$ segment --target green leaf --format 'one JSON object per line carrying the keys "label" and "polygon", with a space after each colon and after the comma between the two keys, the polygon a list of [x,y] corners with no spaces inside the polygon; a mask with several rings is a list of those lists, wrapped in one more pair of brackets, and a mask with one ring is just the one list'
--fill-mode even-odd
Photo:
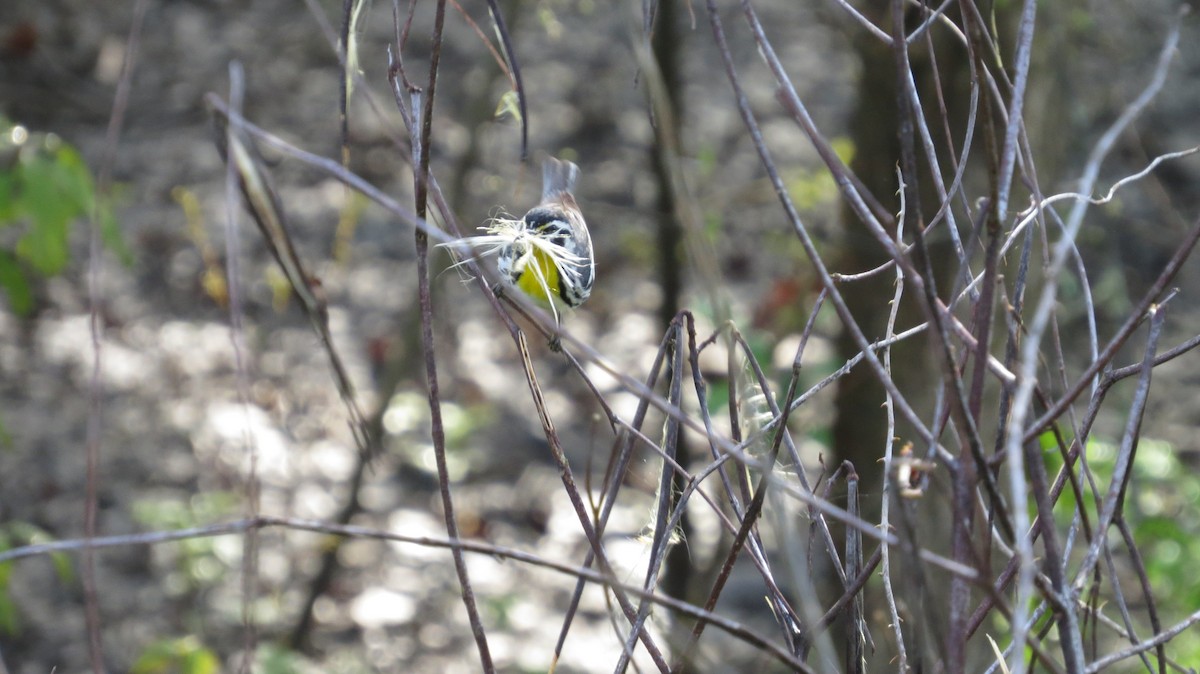
{"label": "green leaf", "polygon": [[0,227],[14,223],[18,217],[17,194],[17,176],[16,171],[0,171]]}
{"label": "green leaf", "polygon": [[51,561],[61,582],[68,584],[72,583],[75,577],[73,568],[70,556],[64,553],[50,553]]}
{"label": "green leaf", "polygon": [[1044,452],[1056,449],[1058,445],[1057,440],[1053,431],[1047,430],[1038,435],[1039,448]]}
{"label": "green leaf", "polygon": [[21,166],[21,201],[24,213],[33,221],[25,234],[18,242],[16,249],[17,255],[45,276],[57,274],[65,267],[68,260],[68,236],[70,223],[83,212],[67,191],[73,181],[68,168],[61,166],[45,154],[39,154]]}
{"label": "green leaf", "polygon": [[171,651],[160,642],[150,646],[141,655],[130,670],[132,674],[164,674],[169,671],[174,661],[174,657]]}
{"label": "green leaf", "polygon": [[184,659],[181,670],[183,674],[214,674],[219,671],[219,662],[216,656],[211,651],[201,648],[187,654]]}
{"label": "green leaf", "polygon": [[71,146],[63,144],[57,147],[54,152],[54,159],[61,170],[60,187],[62,198],[70,200],[79,215],[87,215],[93,203],[95,195],[95,188],[93,178],[82,156]]}
{"label": "green leaf", "polygon": [[13,313],[19,316],[28,316],[32,314],[35,307],[33,292],[25,273],[17,259],[5,251],[0,250],[0,286],[8,297],[9,304]]}
{"label": "green leaf", "polygon": [[494,112],[494,117],[498,120],[510,115],[518,124],[521,120],[521,115],[519,103],[519,97],[516,91],[510,90],[504,93],[500,98]]}
{"label": "green leaf", "polygon": [[16,604],[6,592],[0,592],[0,632],[9,636],[17,636],[20,630],[20,624]]}
{"label": "green leaf", "polygon": [[219,661],[213,652],[205,647],[193,636],[161,640],[147,647],[130,670],[132,674],[165,674],[177,672],[181,674],[214,674],[219,671]]}

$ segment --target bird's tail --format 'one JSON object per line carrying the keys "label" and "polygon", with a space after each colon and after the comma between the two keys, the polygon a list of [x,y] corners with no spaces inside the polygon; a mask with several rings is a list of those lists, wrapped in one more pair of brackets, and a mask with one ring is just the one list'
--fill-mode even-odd
{"label": "bird's tail", "polygon": [[543,164],[543,201],[551,200],[561,193],[573,194],[579,173],[579,167],[572,162],[551,157],[547,157]]}

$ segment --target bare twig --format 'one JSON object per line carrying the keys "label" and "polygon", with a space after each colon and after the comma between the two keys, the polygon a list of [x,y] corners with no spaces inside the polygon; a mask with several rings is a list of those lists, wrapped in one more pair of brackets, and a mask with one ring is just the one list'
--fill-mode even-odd
{"label": "bare twig", "polygon": [[[1027,379],[1018,387],[1014,402],[1014,414],[1009,425],[1010,429],[1018,429],[1023,426],[1032,389],[1032,373],[1037,364],[1037,353],[1041,337],[1049,321],[1057,295],[1058,279],[1089,204],[1090,200],[1076,200],[1066,222],[1064,233],[1055,247],[1052,261],[1047,273],[1047,279],[1022,349],[1022,373]],[[1090,194],[1098,177],[1101,165],[1119,136],[1145,108],[1163,86],[1179,38],[1180,24],[1176,22],[1166,39],[1150,82],[1141,93],[1099,139],[1090,154],[1081,181],[1081,193]],[[1010,450],[1018,452],[1017,442],[1025,441],[1027,435],[1034,435],[1045,427],[1046,421],[1055,418],[1080,391],[1073,389],[1017,438],[1010,435]],[[1099,359],[1111,358],[1113,346],[1122,343],[1132,329],[1127,323],[1114,339]],[[1098,360],[1079,381],[1090,380],[1102,365]],[[1181,247],[1177,254],[1185,251],[1190,252],[1190,248]]]}
{"label": "bare twig", "polygon": [[1073,584],[1079,584],[1095,563],[1102,547],[1107,540],[1107,531],[1123,504],[1128,485],[1132,477],[1132,464],[1140,436],[1142,417],[1149,394],[1154,358],[1165,314],[1156,307],[1152,307],[1150,313],[1151,321],[1141,372],[1114,469],[1112,481],[1099,515],[1095,538],[1084,556]]}
{"label": "bare twig", "polygon": [[[609,518],[617,500],[617,495],[624,480],[632,457],[635,438],[635,429],[640,429],[644,421],[649,408],[649,400],[642,397],[627,430],[619,434],[607,471],[607,477],[599,513],[595,525],[597,536],[603,536]],[[560,656],[584,590],[584,582],[581,578],[576,586],[564,615],[564,619],[555,648],[554,655],[555,663]],[[669,330],[663,338],[647,377],[646,389],[653,389],[662,370],[668,343],[673,337]],[[583,568],[590,568],[595,560],[595,552],[589,549],[583,563]]]}
{"label": "bare twig", "polygon": [[1105,671],[1107,667],[1161,645],[1169,641],[1196,623],[1200,622],[1200,611],[1196,611],[1180,622],[1168,629],[1159,633],[1152,638],[1141,642],[1130,647],[1110,654],[1088,665],[1084,671],[1088,674],[1094,674]]}
{"label": "bare twig", "polygon": [[[227,279],[230,325],[230,342],[233,349],[239,402],[248,422],[249,404],[249,380],[245,362],[241,269],[241,243],[238,222],[238,173],[234,162],[228,162],[225,175],[225,230]],[[256,632],[251,608],[258,591],[258,530],[246,531],[243,544],[242,583],[242,617],[244,629],[244,653],[238,669],[242,672],[250,672],[256,648]],[[248,517],[253,518],[259,516],[260,488],[257,472],[258,450],[248,423],[243,424],[243,440],[249,459],[249,469],[246,478],[246,509]],[[230,89],[230,107],[240,114],[244,95],[244,79],[241,64],[235,61],[229,65]],[[235,144],[241,135],[236,122],[232,122],[225,139],[227,156],[232,156],[236,151]]]}
{"label": "bare twig", "polygon": [[[368,457],[375,456],[377,448],[371,446],[365,417],[358,403],[355,388],[334,341],[329,320],[328,303],[317,278],[308,271],[307,265],[298,252],[291,236],[287,213],[265,162],[259,155],[250,139],[252,125],[213,94],[209,94],[205,99],[215,113],[216,126],[222,134],[218,139],[217,147],[227,162],[234,166],[247,209],[253,217],[267,247],[279,266],[321,342],[329,361],[335,383],[349,419],[349,427],[359,452]],[[340,167],[341,173],[349,173]]]}
{"label": "bare twig", "polygon": [[[592,524],[580,495],[553,422],[546,409],[544,397],[529,355],[527,342],[523,332],[518,331],[515,336],[520,353],[527,384],[532,396],[542,427],[559,470],[562,482],[601,570],[606,576],[613,577],[612,568],[603,550],[602,542]],[[663,672],[669,671],[669,667],[656,643],[643,626],[638,631],[639,638],[655,665]],[[613,593],[625,616],[631,622],[635,620],[636,612],[624,590],[614,585]]]}
{"label": "bare twig", "polygon": [[707,622],[745,642],[770,654],[777,660],[796,671],[809,673],[813,670],[776,644],[758,634],[756,630],[721,615],[705,611],[695,606],[658,593],[645,592],[640,587],[616,583],[610,574],[549,559],[518,549],[491,544],[484,541],[408,535],[391,531],[352,525],[337,525],[320,521],[281,517],[261,516],[253,519],[245,519],[184,529],[92,538],[70,539],[17,547],[0,552],[0,563],[57,553],[117,548],[139,545],[156,545],[192,539],[228,535],[241,535],[251,528],[279,528],[341,536],[398,542],[417,546],[453,549],[512,560],[572,576],[648,600],[699,621]]}
{"label": "bare twig", "polygon": [[885,30],[877,26],[845,0],[831,0],[849,15],[855,22],[861,26],[871,35],[885,44],[890,46],[893,42],[892,36]]}
{"label": "bare twig", "polygon": [[[99,467],[103,438],[102,424],[104,388],[102,378],[104,327],[101,304],[103,300],[102,278],[103,272],[101,207],[110,197],[113,168],[129,101],[146,12],[149,4],[146,0],[138,0],[135,4],[119,78],[111,109],[103,147],[96,189],[89,212],[88,283],[89,327],[93,360],[88,389],[88,411],[85,448],[86,464],[84,516],[85,537],[92,538],[97,534]],[[100,609],[94,559],[89,551],[84,553],[82,575],[85,603],[85,621],[87,626],[89,661],[94,674],[105,672]]]}
{"label": "bare twig", "polygon": [[[1060,275],[1086,211],[1088,201],[1075,201],[1061,238],[1055,247],[1039,300],[1020,351],[1020,380],[1013,398],[1012,413],[1006,425],[1008,471],[1010,480],[1011,500],[1014,504],[1025,503],[1028,496],[1022,445],[1036,436],[1037,428],[1026,428],[1037,368],[1040,362],[1040,342],[1054,312]],[[1082,192],[1089,193],[1098,176],[1101,163],[1121,132],[1135,119],[1163,85],[1170,60],[1178,40],[1179,30],[1177,25],[1168,36],[1151,82],[1096,144],[1088,160],[1082,181]],[[1019,534],[1018,553],[1021,561],[1015,606],[1013,638],[1018,655],[1022,652],[1027,622],[1027,611],[1033,591],[1033,557],[1030,539],[1023,535],[1029,525],[1028,516],[1023,508],[1014,508],[1014,527]],[[1012,669],[1017,674],[1024,673],[1024,661],[1018,656]],[[1044,415],[1042,419],[1054,419],[1057,413]],[[1044,423],[1040,418],[1033,426],[1040,426]]]}
{"label": "bare twig", "polygon": [[[677,507],[682,514],[683,507],[677,504],[673,490],[675,473],[669,465],[674,462],[680,438],[680,425],[677,420],[667,419],[662,445],[664,458],[657,487],[656,504],[650,553],[642,589],[651,593],[657,585],[662,566],[676,533],[675,524],[668,524],[679,520],[673,516],[672,509]],[[684,356],[684,345],[682,319],[678,316],[668,328],[669,337],[664,344],[671,358],[668,401],[677,406],[681,406]],[[639,632],[643,627],[649,614],[650,604],[644,600],[640,604],[614,671],[621,674],[627,670]],[[705,606],[706,610],[712,610],[712,606]]]}
{"label": "bare twig", "polygon": [[[894,396],[896,405],[903,415],[916,429],[924,440],[933,440],[928,429],[890,378],[875,354],[869,348],[869,341],[855,321],[807,231],[775,166],[739,80],[725,38],[723,25],[713,1],[708,0],[707,4],[712,30],[723,59],[727,76],[733,89],[738,108],[762,163],[770,176],[777,195],[793,228],[824,287],[829,291],[828,298],[835,308],[840,319],[858,347],[864,351],[866,359],[884,387]],[[764,36],[748,1],[743,0],[743,8],[755,29],[759,44],[771,60],[774,53]],[[859,192],[852,187],[846,173],[842,173],[839,185],[848,199],[859,204],[862,213],[870,216]],[[833,159],[829,160],[831,171],[842,163],[830,149]]]}
{"label": "bare twig", "polygon": [[[884,474],[881,503],[880,530],[891,531],[890,512],[894,490],[894,451],[896,436],[896,415],[889,395],[885,393],[885,409],[887,420],[887,433],[884,450]],[[894,593],[889,546],[883,545],[879,549],[882,565],[881,573],[885,598],[890,617],[890,625],[895,639],[897,651],[897,671],[903,674],[908,671],[908,657],[901,620]],[[897,267],[895,274],[895,290],[889,306],[889,312],[884,335],[890,339],[895,335],[895,326],[904,292],[903,271]],[[886,347],[883,351],[883,363],[888,372],[892,372],[892,350]],[[904,234],[903,217],[898,220],[897,239],[903,239]],[[909,485],[900,485],[903,489]]]}
{"label": "bare twig", "polygon": [[514,90],[517,94],[520,115],[521,135],[521,156],[523,160],[528,155],[528,116],[526,95],[519,65],[507,27],[499,8],[496,0],[487,0],[490,13],[510,71]]}
{"label": "bare twig", "polygon": [[[725,562],[708,596],[705,606],[706,610],[713,609],[729,576],[733,569],[733,565],[754,528],[764,505],[771,473],[774,468],[784,438],[788,433],[786,420],[791,408],[790,402],[795,398],[798,376],[799,360],[794,361],[793,374],[786,397],[788,404],[783,405],[784,415],[778,426],[768,455],[763,467],[763,473],[726,558]],[[683,649],[684,654],[690,652],[703,633],[703,624],[698,623],[694,629],[687,647]],[[764,390],[764,395],[771,396],[769,390]],[[794,628],[789,625],[784,625],[789,631]],[[802,466],[796,468],[802,471]]]}
{"label": "bare twig", "polygon": [[[428,235],[419,229],[414,232],[418,275],[418,298],[421,316],[421,341],[424,358],[432,436],[445,524],[448,536],[458,539],[458,530],[446,458],[446,442],[441,410],[440,392],[433,327],[433,308],[428,269]],[[428,83],[424,94],[413,89],[411,112],[414,118],[411,126],[415,188],[415,209],[418,217],[425,219],[427,212],[433,116],[445,14],[445,0],[439,0],[435,14]],[[452,554],[463,600],[483,671],[490,673],[496,671],[462,551],[455,549]]]}

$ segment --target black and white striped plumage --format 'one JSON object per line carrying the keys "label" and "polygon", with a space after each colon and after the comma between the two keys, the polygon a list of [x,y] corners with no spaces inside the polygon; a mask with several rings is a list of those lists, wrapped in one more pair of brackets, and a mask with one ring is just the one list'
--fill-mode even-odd
{"label": "black and white striped plumage", "polygon": [[[577,307],[589,298],[594,281],[595,265],[589,231],[573,195],[579,172],[578,166],[568,161],[548,157],[543,163],[543,191],[541,203],[529,211],[521,221],[522,232],[498,253],[498,270],[502,278],[536,298],[552,302],[549,293],[555,293],[568,307]],[[535,237],[541,241],[536,247],[526,239]]]}

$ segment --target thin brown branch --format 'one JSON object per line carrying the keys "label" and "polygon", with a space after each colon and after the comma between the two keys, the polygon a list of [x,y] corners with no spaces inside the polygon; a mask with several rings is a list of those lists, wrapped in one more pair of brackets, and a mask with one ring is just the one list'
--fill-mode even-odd
{"label": "thin brown branch", "polygon": [[696,620],[709,623],[743,641],[770,654],[782,664],[800,672],[813,672],[811,668],[774,643],[764,638],[754,629],[718,614],[707,612],[691,604],[655,592],[646,592],[637,586],[621,584],[604,572],[571,565],[521,550],[475,540],[406,535],[392,531],[352,525],[337,525],[326,522],[296,518],[262,516],[252,519],[244,519],[184,529],[92,538],[70,539],[16,547],[0,552],[0,563],[64,552],[77,552],[142,545],[157,545],[193,539],[229,535],[242,535],[249,529],[278,528],[348,537],[388,541],[424,547],[452,549],[511,560],[574,577],[650,601]]}
{"label": "thin brown branch", "polygon": [[[103,439],[102,425],[104,388],[102,381],[104,331],[102,285],[103,266],[101,209],[110,196],[114,165],[131,93],[146,13],[149,4],[148,0],[136,0],[131,24],[104,140],[95,194],[90,205],[87,286],[89,313],[89,328],[93,361],[88,387],[88,412],[86,430],[85,459],[84,529],[87,539],[97,536],[99,469]],[[94,559],[89,550],[83,557],[82,582],[84,592],[89,661],[94,674],[101,674],[105,671],[99,598]]]}
{"label": "thin brown branch", "polygon": [[[245,362],[241,269],[241,245],[238,218],[238,173],[232,161],[225,171],[225,230],[230,341],[234,356],[239,405],[248,413],[250,397],[250,384]],[[242,586],[243,656],[239,665],[239,672],[250,672],[256,649],[256,631],[251,608],[258,593],[258,530],[246,532],[243,543]],[[258,456],[257,447],[248,427],[243,425],[243,442],[249,455],[249,469],[246,478],[246,509],[248,517],[253,518],[260,514],[260,486],[258,478]],[[240,63],[234,61],[229,67],[231,108],[240,113],[244,98],[244,77]],[[228,157],[234,155],[236,139],[241,136],[235,122],[224,140]]]}
{"label": "thin brown branch", "polygon": [[[418,276],[418,297],[421,319],[421,342],[424,359],[431,428],[444,519],[448,536],[454,539],[459,537],[446,457],[446,441],[441,409],[440,389],[433,329],[433,308],[428,265],[428,235],[418,228],[414,233]],[[415,186],[415,209],[419,218],[426,219],[427,213],[433,114],[445,16],[445,0],[439,0],[435,14],[428,83],[423,95],[418,91],[412,91],[414,123],[411,127]],[[496,670],[462,551],[455,549],[452,555],[463,601],[483,671],[490,673]]]}
{"label": "thin brown branch", "polygon": [[[603,544],[591,522],[586,507],[583,502],[551,417],[546,409],[544,397],[529,354],[527,342],[524,333],[519,331],[515,335],[527,383],[545,435],[560,473],[564,488],[602,572],[609,577],[615,577],[612,568],[603,549]],[[669,672],[669,667],[659,648],[643,625],[638,631],[639,638],[655,665],[663,672]],[[637,615],[625,590],[613,585],[613,594],[626,618],[632,622]]]}
{"label": "thin brown branch", "polygon": [[1138,643],[1128,648],[1112,653],[1089,664],[1085,670],[1086,674],[1097,674],[1104,671],[1112,665],[1156,647],[1169,641],[1200,621],[1200,609],[1179,623],[1147,640]]}

